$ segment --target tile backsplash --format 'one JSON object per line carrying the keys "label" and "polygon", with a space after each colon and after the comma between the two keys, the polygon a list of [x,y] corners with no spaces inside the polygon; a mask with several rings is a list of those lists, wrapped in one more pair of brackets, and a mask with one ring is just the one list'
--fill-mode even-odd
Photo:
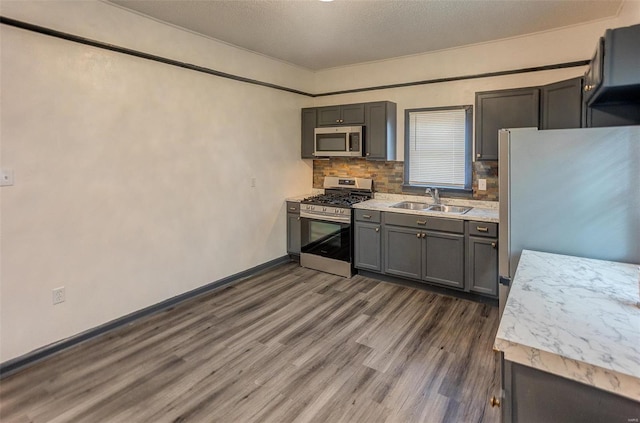
{"label": "tile backsplash", "polygon": [[[313,160],[313,188],[322,188],[324,176],[348,176],[374,179],[374,188],[376,192],[396,194],[403,194],[402,189],[404,166],[404,162],[387,162],[369,161],[365,159],[343,158],[332,158],[328,160]],[[497,161],[483,161],[473,163],[473,199],[498,201],[498,170]],[[480,178],[487,180],[487,191],[478,191],[478,182]]]}

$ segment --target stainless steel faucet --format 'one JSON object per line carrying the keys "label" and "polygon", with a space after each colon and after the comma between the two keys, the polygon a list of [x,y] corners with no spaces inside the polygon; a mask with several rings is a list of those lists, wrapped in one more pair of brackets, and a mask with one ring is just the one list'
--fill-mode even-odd
{"label": "stainless steel faucet", "polygon": [[426,189],[425,194],[430,194],[432,197],[435,205],[436,204],[440,204],[439,190],[436,188],[433,189],[429,187],[427,188]]}

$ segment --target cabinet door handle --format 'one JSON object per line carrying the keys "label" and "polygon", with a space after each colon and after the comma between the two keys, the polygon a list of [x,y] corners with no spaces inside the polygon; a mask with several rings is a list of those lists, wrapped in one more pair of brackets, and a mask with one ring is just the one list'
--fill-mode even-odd
{"label": "cabinet door handle", "polygon": [[421,236],[421,233],[417,233],[416,236],[418,238],[422,237]]}
{"label": "cabinet door handle", "polygon": [[496,248],[497,244],[494,242],[492,242],[491,245],[492,248]]}
{"label": "cabinet door handle", "polygon": [[481,154],[479,153],[477,153],[476,156],[477,158],[481,158]]}
{"label": "cabinet door handle", "polygon": [[425,221],[417,220],[417,224],[422,225],[426,225],[427,222]]}
{"label": "cabinet door handle", "polygon": [[488,227],[483,227],[477,226],[476,229],[477,231],[482,232],[488,232]]}
{"label": "cabinet door handle", "polygon": [[298,222],[301,218],[299,217],[297,217]]}
{"label": "cabinet door handle", "polygon": [[375,229],[375,232],[379,232],[379,228],[377,226]]}
{"label": "cabinet door handle", "polygon": [[489,402],[491,406],[492,407],[500,407],[500,400],[494,396],[493,395]]}
{"label": "cabinet door handle", "polygon": [[296,208],[294,207],[289,207],[289,210],[294,211],[296,211]]}
{"label": "cabinet door handle", "polygon": [[367,219],[371,219],[371,215],[362,215],[363,218]]}
{"label": "cabinet door handle", "polygon": [[422,233],[421,236],[422,238],[426,238],[426,233]]}

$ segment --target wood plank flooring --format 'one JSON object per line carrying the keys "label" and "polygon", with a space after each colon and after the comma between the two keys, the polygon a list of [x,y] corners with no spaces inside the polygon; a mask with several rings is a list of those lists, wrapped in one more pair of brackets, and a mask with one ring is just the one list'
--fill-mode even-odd
{"label": "wood plank flooring", "polygon": [[5,422],[453,422],[498,422],[499,410],[488,407],[488,398],[499,390],[492,344],[498,324],[498,308],[361,277],[347,279],[314,271],[289,263],[225,288],[201,296],[77,346],[0,381],[0,421]]}

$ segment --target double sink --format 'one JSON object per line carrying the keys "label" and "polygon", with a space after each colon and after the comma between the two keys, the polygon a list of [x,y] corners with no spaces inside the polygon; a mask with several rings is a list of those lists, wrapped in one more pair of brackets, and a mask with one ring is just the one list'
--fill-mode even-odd
{"label": "double sink", "polygon": [[408,201],[404,201],[393,205],[389,207],[393,208],[415,210],[446,213],[455,214],[463,214],[467,212],[473,208],[471,207],[459,206],[436,204],[430,204],[419,202]]}

